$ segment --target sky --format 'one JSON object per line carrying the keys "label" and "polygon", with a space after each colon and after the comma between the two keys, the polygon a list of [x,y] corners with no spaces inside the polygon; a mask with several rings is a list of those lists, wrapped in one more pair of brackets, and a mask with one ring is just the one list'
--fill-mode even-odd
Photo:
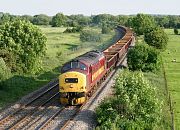
{"label": "sky", "polygon": [[104,13],[116,15],[122,14],[127,15],[140,13],[153,14],[163,14],[176,15],[180,15],[180,0],[0,0],[0,12],[4,12],[16,15],[22,15],[26,14],[31,15],[42,14],[46,14],[50,16],[52,16],[59,12],[63,13],[67,15],[76,14],[82,14],[90,16],[91,15],[101,14]]}

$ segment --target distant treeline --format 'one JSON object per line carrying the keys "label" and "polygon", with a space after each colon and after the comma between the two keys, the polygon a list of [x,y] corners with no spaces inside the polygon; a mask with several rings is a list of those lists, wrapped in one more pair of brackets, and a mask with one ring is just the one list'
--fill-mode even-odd
{"label": "distant treeline", "polygon": [[[54,27],[66,26],[67,27],[85,26],[90,25],[88,26],[97,25],[110,25],[112,28],[112,26],[121,25],[129,26],[129,23],[134,16],[135,18],[135,15],[118,15],[116,16],[108,14],[102,14],[89,16],[85,16],[80,14],[76,15],[65,15],[62,13],[58,13],[54,16],[49,16],[44,14],[34,15],[35,16],[27,15],[21,15],[23,16],[16,15],[12,15],[8,13],[6,13],[0,12],[0,25],[8,21],[12,21],[16,19],[20,19],[27,20],[34,24],[35,25],[50,25]],[[162,27],[167,28],[180,28],[180,16],[178,15],[151,15],[154,19],[157,24]]]}

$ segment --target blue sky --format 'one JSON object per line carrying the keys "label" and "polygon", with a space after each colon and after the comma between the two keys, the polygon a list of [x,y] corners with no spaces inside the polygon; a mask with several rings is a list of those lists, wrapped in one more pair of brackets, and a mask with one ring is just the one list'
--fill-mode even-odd
{"label": "blue sky", "polygon": [[127,14],[125,15],[141,13],[154,14],[163,14],[180,15],[180,0],[0,0],[0,12],[7,12],[13,14],[20,15],[27,14],[31,15],[40,14],[46,14],[51,16],[57,14],[55,13],[61,12],[67,15],[74,14],[81,14],[88,15],[106,13],[117,15],[120,14]]}

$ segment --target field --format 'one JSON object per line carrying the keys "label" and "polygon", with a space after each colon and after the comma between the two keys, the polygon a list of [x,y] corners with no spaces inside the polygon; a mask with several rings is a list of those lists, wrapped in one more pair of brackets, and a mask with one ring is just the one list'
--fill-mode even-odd
{"label": "field", "polygon": [[170,130],[171,128],[171,117],[169,109],[169,106],[167,92],[165,86],[165,82],[163,73],[163,69],[162,69],[156,73],[150,73],[152,72],[144,73],[144,75],[156,88],[159,100],[162,102],[162,119],[161,123],[158,128],[158,129],[165,130]]}
{"label": "field", "polygon": [[[0,90],[0,109],[5,106],[20,99],[21,97],[37,89],[47,83],[52,79],[57,78],[60,73],[60,69],[63,63],[67,62],[69,60],[90,50],[95,49],[102,49],[109,45],[110,44],[115,40],[115,33],[113,30],[111,33],[107,34],[102,34],[102,38],[103,38],[102,42],[97,43],[91,42],[81,42],[79,39],[79,33],[63,33],[63,31],[67,28],[54,28],[46,26],[41,26],[40,28],[47,37],[47,51],[46,55],[43,59],[43,69],[41,73],[34,75],[22,75],[16,74],[12,75],[9,79],[5,81],[3,86]],[[92,29],[99,32],[101,31],[100,28],[94,27],[92,28],[85,28],[88,29]]]}
{"label": "field", "polygon": [[[180,129],[180,36],[178,35],[174,35],[174,34],[173,30],[169,30],[171,29],[167,30],[166,31],[167,35],[168,33],[169,38],[168,47],[167,45],[167,49],[164,53],[163,51],[163,60],[164,62],[166,75],[167,79],[167,83],[172,100],[172,104],[174,109],[174,115],[175,125],[175,129]],[[176,61],[177,62],[173,62],[174,58]]]}

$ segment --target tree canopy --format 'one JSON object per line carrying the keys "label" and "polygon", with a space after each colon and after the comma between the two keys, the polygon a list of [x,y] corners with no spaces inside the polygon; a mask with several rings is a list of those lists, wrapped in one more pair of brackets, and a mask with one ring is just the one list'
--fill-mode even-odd
{"label": "tree canopy", "polygon": [[155,49],[145,44],[140,44],[138,45],[137,45],[133,48],[129,50],[128,55],[127,61],[129,69],[134,71],[136,70],[140,70],[146,72],[150,71],[154,71],[160,68],[159,52]]}
{"label": "tree canopy", "polygon": [[[52,19],[48,16],[44,14],[39,14],[41,15],[35,15],[32,21],[33,24],[38,25],[49,25],[49,24],[51,20]],[[31,18],[26,16],[27,19],[29,19]]]}
{"label": "tree canopy", "polygon": [[167,45],[168,40],[168,36],[167,35],[162,28],[158,27],[150,27],[152,28],[148,28],[145,33],[144,35],[144,39],[147,44],[154,47],[158,49],[165,49]]}
{"label": "tree canopy", "polygon": [[147,28],[154,27],[156,25],[154,20],[152,16],[144,14],[137,14],[137,16],[133,17],[129,22],[131,23],[129,23],[131,26],[131,28],[132,26],[134,30],[137,35],[143,35]]}
{"label": "tree canopy", "polygon": [[3,58],[6,59],[7,57],[5,56],[13,56],[13,58],[7,58],[15,60],[16,68],[15,72],[16,71],[28,72],[32,73],[36,72],[40,69],[41,65],[41,61],[40,59],[45,53],[46,47],[45,42],[46,44],[46,38],[39,28],[26,21],[17,20],[12,22],[7,22],[1,27],[0,32],[0,50],[5,50],[6,54],[7,53]]}
{"label": "tree canopy", "polygon": [[64,26],[66,23],[67,18],[64,14],[60,13],[57,13],[54,17],[53,15],[52,22],[51,23],[53,27],[57,27]]}

